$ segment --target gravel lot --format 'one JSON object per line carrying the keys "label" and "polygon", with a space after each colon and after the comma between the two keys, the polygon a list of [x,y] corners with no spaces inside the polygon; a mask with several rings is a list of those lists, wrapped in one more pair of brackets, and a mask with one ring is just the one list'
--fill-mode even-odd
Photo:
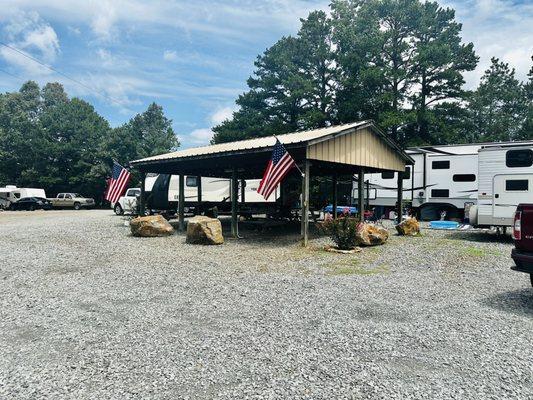
{"label": "gravel lot", "polygon": [[0,301],[0,399],[106,399],[301,398],[324,399],[342,398],[365,399],[533,399],[533,292],[527,275],[510,271],[512,242],[488,233],[447,232],[424,230],[422,238],[391,237],[389,244],[353,255],[332,254],[321,250],[327,239],[313,239],[309,250],[297,246],[297,228],[291,234],[274,227],[264,233],[243,229],[244,240],[228,240],[224,246],[208,247],[185,245],[183,234],[165,238],[142,239],[131,237],[123,219],[105,211],[0,212]]}

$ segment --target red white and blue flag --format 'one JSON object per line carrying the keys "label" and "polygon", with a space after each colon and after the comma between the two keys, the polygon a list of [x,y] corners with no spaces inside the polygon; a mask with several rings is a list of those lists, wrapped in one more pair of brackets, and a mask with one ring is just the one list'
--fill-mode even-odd
{"label": "red white and blue flag", "polygon": [[112,174],[111,178],[108,181],[108,185],[105,194],[105,199],[113,203],[117,202],[125,190],[129,181],[131,175],[129,171],[116,162],[114,161],[113,165]]}
{"label": "red white and blue flag", "polygon": [[271,194],[276,188],[277,186],[284,178],[295,164],[294,160],[286,150],[279,140],[276,137],[276,143],[272,153],[272,157],[269,161],[257,191],[260,194],[267,200]]}

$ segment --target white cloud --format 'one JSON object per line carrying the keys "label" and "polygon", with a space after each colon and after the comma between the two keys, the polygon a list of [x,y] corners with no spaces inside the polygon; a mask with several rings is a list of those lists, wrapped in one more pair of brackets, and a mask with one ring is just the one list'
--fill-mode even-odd
{"label": "white cloud", "polygon": [[217,110],[211,115],[210,120],[213,125],[218,125],[224,121],[232,118],[233,114],[233,112],[237,109],[234,107],[225,107]]}
{"label": "white cloud", "polygon": [[208,128],[203,128],[199,129],[195,129],[184,138],[185,143],[182,143],[189,148],[189,145],[194,145],[196,146],[209,144],[210,141],[213,136],[213,131]]}
{"label": "white cloud", "polygon": [[479,63],[475,71],[465,74],[467,88],[475,88],[484,72],[490,65],[490,57],[496,57],[503,61],[510,63],[511,67],[515,68],[519,79],[525,80],[531,64],[531,56],[533,52],[533,26],[531,22],[533,18],[533,3],[529,2],[524,3],[502,0],[444,0],[440,3],[456,9],[456,19],[463,24],[462,37],[465,42],[473,42],[475,50],[480,58]]}
{"label": "white cloud", "polygon": [[55,61],[60,51],[60,46],[58,37],[54,29],[35,12],[17,12],[10,18],[8,23],[3,27],[2,31],[9,42],[8,45],[13,48],[0,47],[0,56],[10,65],[21,68],[33,75],[46,75],[52,73],[49,69],[30,59],[16,50],[50,64]]}
{"label": "white cloud", "polygon": [[172,50],[165,50],[163,54],[163,59],[167,61],[174,61],[178,60],[178,56],[176,51]]}

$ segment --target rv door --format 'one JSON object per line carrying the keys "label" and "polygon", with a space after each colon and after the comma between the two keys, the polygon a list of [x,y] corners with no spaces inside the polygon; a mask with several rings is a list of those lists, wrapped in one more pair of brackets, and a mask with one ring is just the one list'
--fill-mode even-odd
{"label": "rv door", "polygon": [[493,218],[501,218],[512,219],[519,203],[530,203],[533,199],[532,194],[533,184],[533,176],[530,174],[508,174],[504,175],[495,175],[493,179]]}

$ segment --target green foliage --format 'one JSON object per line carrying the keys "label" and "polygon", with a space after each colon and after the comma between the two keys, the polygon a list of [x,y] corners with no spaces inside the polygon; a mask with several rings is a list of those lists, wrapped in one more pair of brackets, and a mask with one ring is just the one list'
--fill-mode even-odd
{"label": "green foliage", "polygon": [[333,219],[329,214],[321,225],[321,228],[334,242],[339,250],[350,250],[355,248],[357,244],[356,234],[360,224],[358,219],[350,217],[348,213],[344,213],[336,219]]}
{"label": "green foliage", "polygon": [[171,121],[164,116],[162,108],[154,103],[149,106],[146,112],[138,115],[121,127],[112,129],[104,118],[99,115],[89,103],[77,98],[70,99],[60,83],[48,83],[41,90],[35,82],[29,81],[24,84],[19,91],[0,95],[0,185],[13,184],[22,187],[43,187],[50,196],[65,191],[79,192],[100,201],[104,190],[105,180],[110,173],[112,160],[116,159],[124,165],[131,160],[168,151],[176,148],[179,144],[171,127]]}
{"label": "green foliage", "polygon": [[478,89],[471,93],[463,91],[464,73],[475,69],[478,61],[472,43],[463,43],[461,37],[462,25],[455,20],[455,11],[430,1],[412,0],[332,0],[330,16],[322,11],[311,12],[307,18],[301,20],[301,28],[295,37],[284,37],[258,57],[254,74],[248,81],[249,90],[241,95],[236,102],[239,107],[232,118],[215,127],[213,142],[217,143],[314,128],[372,118],[394,139],[404,145],[460,143],[481,140],[505,140],[532,137],[533,121],[532,95],[533,89],[533,72],[527,85],[523,85],[514,78],[514,72],[508,69],[491,67]]}
{"label": "green foliage", "polygon": [[496,58],[492,58],[490,67],[486,71],[477,90],[473,93],[469,103],[469,108],[474,132],[478,139],[485,141],[503,141],[533,138],[533,132],[527,126],[527,122],[531,120],[532,101],[528,86],[518,81],[515,76],[515,70],[510,68],[508,64],[500,61]]}

